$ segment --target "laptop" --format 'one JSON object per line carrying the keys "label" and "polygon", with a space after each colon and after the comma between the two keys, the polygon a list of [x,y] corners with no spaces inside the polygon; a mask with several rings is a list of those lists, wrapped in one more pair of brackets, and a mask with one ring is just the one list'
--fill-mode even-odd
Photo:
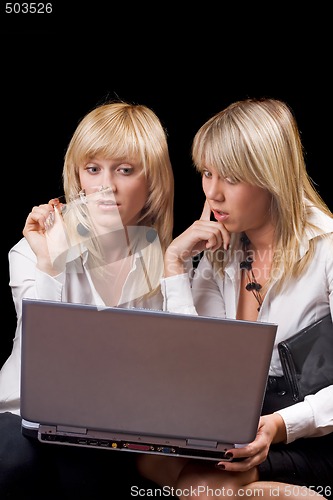
{"label": "laptop", "polygon": [[142,309],[128,309],[112,307],[100,308],[89,305],[27,299],[23,299],[21,394],[22,433],[46,443],[155,454],[165,454],[211,460],[230,460],[224,455],[227,449],[244,445],[254,440],[257,431],[277,328],[276,324],[206,317]]}

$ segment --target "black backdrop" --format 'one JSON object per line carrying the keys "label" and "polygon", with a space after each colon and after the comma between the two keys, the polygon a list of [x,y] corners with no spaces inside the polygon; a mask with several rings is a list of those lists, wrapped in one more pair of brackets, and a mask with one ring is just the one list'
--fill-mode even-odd
{"label": "black backdrop", "polygon": [[10,352],[16,323],[15,313],[8,283],[8,251],[21,237],[25,219],[32,207],[62,193],[61,175],[64,152],[78,122],[96,104],[115,98],[146,104],[156,112],[167,131],[175,178],[175,235],[182,231],[200,215],[203,201],[201,182],[192,165],[190,155],[191,142],[195,132],[208,118],[233,101],[245,97],[271,96],[285,100],[293,108],[301,131],[309,173],[326,201],[333,210],[333,196],[331,186],[331,126],[329,120],[332,115],[332,102],[330,98],[331,78],[326,67],[321,67],[315,55],[311,62],[307,54],[306,63],[287,64],[283,56],[277,59],[275,53],[264,65],[260,59],[254,62],[235,54],[236,67],[227,65],[223,51],[219,54],[220,58],[209,61],[202,55],[194,57],[185,45],[172,53],[168,50],[161,52],[157,46],[157,54],[153,56],[154,40],[144,46],[144,51],[132,45],[130,50],[120,49],[119,42],[105,46],[105,41],[93,51],[77,32],[69,41],[59,33],[47,33],[12,29],[3,33],[6,50],[2,54],[1,120],[2,124],[1,172],[2,186],[2,226],[4,230],[1,248],[1,263],[2,269],[1,292],[3,312],[0,347],[0,365]]}

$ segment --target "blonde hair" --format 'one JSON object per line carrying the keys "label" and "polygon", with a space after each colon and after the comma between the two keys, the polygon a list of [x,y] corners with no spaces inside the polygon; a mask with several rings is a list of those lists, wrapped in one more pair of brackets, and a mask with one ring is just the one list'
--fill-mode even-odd
{"label": "blonde hair", "polygon": [[[140,164],[147,183],[148,195],[140,216],[138,223],[146,234],[146,248],[132,246],[128,249],[130,253],[138,251],[149,291],[144,295],[148,297],[160,291],[160,279],[163,274],[163,253],[172,240],[173,225],[174,179],[168,148],[166,132],[156,114],[145,105],[133,104],[121,101],[112,101],[101,105],[92,110],[79,122],[66,151],[63,172],[63,182],[66,201],[71,209],[63,212],[70,247],[88,249],[90,259],[96,271],[103,275],[105,262],[98,238],[94,237],[94,222],[89,216],[85,207],[76,201],[81,190],[79,168],[95,157],[101,157],[107,159],[129,159]],[[133,233],[135,237],[133,243],[139,243],[142,233],[139,228]],[[131,291],[134,299],[144,285],[136,280],[137,290]],[[88,237],[83,231],[88,231]],[[127,228],[127,238],[129,229],[134,228]]]}
{"label": "blonde hair", "polygon": [[113,101],[99,106],[91,111],[82,119],[74,133],[66,151],[63,172],[63,181],[65,196],[68,202],[77,196],[81,189],[79,178],[79,167],[92,158],[98,156],[105,158],[137,158],[141,164],[148,186],[148,198],[140,218],[139,225],[151,226],[155,228],[159,236],[163,252],[172,240],[173,222],[174,178],[168,150],[166,133],[160,121],[154,112],[146,106],[124,102]]}
{"label": "blonde hair", "polygon": [[[275,251],[271,275],[280,275],[281,285],[287,276],[299,276],[313,254],[313,241],[310,242],[310,250],[298,264],[299,255],[296,249],[298,249],[306,228],[311,226],[307,216],[310,204],[332,217],[332,213],[314,187],[311,179],[307,173],[299,130],[291,108],[280,100],[269,98],[260,99],[247,99],[233,103],[207,121],[195,135],[192,147],[192,158],[197,170],[201,173],[207,165],[217,169],[220,176],[247,183],[266,189],[271,195],[271,215],[275,228]],[[239,238],[234,234],[234,245]],[[222,261],[214,256],[214,262]],[[225,258],[220,266],[225,266]]]}

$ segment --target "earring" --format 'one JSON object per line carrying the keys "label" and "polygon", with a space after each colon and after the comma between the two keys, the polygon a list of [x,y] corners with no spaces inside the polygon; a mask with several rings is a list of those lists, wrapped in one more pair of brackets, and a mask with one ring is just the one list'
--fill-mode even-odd
{"label": "earring", "polygon": [[157,231],[154,228],[150,228],[147,232],[146,234],[146,238],[149,243],[155,242],[154,241],[157,235]]}
{"label": "earring", "polygon": [[88,235],[89,233],[89,231],[87,227],[86,227],[81,223],[80,222],[77,226],[77,231],[79,235],[83,237]]}

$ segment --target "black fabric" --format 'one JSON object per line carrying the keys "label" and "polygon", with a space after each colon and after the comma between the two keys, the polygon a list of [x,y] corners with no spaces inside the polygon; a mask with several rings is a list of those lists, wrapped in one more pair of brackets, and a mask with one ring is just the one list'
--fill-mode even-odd
{"label": "black fabric", "polygon": [[290,392],[286,381],[284,377],[273,377],[268,377],[268,378],[265,396],[262,411],[262,415],[270,414],[280,409],[293,405],[295,403]]}
{"label": "black fabric", "polygon": [[333,383],[333,327],[331,314],[328,314],[300,331],[293,336],[278,344],[278,349],[283,371],[295,402],[302,401],[307,394],[314,394],[319,390]]}
{"label": "black fabric", "polygon": [[90,500],[95,500],[99,498],[111,498],[132,499],[131,490],[132,486],[145,490],[154,487],[150,482],[144,480],[138,475],[135,465],[136,457],[135,453],[64,446],[40,443],[35,439],[30,439],[21,434],[21,417],[8,413],[0,413],[0,500],[60,500],[64,500],[76,498]]}
{"label": "black fabric", "polygon": [[333,494],[333,433],[329,435],[317,438],[300,439],[287,445],[284,444],[272,445],[266,461],[259,465],[259,474],[260,480],[277,481],[310,487],[328,498]]}
{"label": "black fabric", "polygon": [[[298,439],[292,443],[286,444],[281,443],[271,446],[267,459],[258,467],[260,480],[275,481],[289,483],[294,485],[305,486],[309,487],[326,497],[330,497],[333,492],[333,433],[317,438]],[[268,414],[291,405],[295,403],[287,383],[283,377],[269,377],[262,412],[263,415]],[[297,490],[299,495],[301,495],[301,490]]]}

